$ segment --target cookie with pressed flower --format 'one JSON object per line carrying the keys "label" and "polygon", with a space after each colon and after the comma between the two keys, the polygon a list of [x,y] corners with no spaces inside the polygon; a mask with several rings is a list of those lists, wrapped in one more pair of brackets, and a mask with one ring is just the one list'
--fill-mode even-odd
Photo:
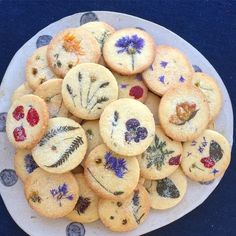
{"label": "cookie with pressed flower", "polygon": [[152,63],[155,57],[155,43],[153,38],[145,31],[134,28],[127,28],[116,31],[112,34],[106,41],[103,48],[103,56],[108,67],[117,72],[124,75],[131,75],[139,73],[143,71],[149,67]]}
{"label": "cookie with pressed flower", "polygon": [[56,76],[51,69],[48,64],[47,57],[47,50],[48,46],[44,46],[35,50],[35,51],[32,55],[27,62],[26,67],[26,80],[31,88],[34,90],[41,84],[51,79],[56,78]]}
{"label": "cookie with pressed flower", "polygon": [[34,149],[32,150],[32,154],[37,164],[43,169],[49,172],[56,173],[63,173],[72,170],[80,164],[84,157],[87,149],[87,139],[84,131],[82,127],[76,122],[68,118],[62,117],[59,117],[50,119],[48,124],[48,128],[45,134]]}
{"label": "cookie with pressed flower", "polygon": [[32,172],[29,176],[25,181],[24,188],[25,196],[31,208],[42,216],[50,218],[58,218],[63,217],[69,214],[74,208],[77,202],[79,195],[79,188],[76,180],[74,176],[70,172],[58,175],[47,172],[39,168]]}
{"label": "cookie with pressed flower", "polygon": [[149,194],[150,201],[151,205],[151,208],[155,209],[164,210],[173,207],[179,203],[183,198],[186,192],[187,188],[187,179],[183,172],[182,172],[180,168],[179,167],[176,171],[169,176],[165,178],[156,180],[145,180],[144,185],[144,186]]}
{"label": "cookie with pressed flower", "polygon": [[14,101],[10,108],[8,112],[6,124],[6,130],[8,137],[9,141],[17,148],[22,149],[30,149],[34,147],[39,141],[43,136],[46,131],[47,127],[49,114],[48,113],[47,106],[43,99],[37,96],[29,94],[31,95],[25,95]]}
{"label": "cookie with pressed flower", "polygon": [[148,90],[143,81],[142,82],[142,77],[140,74],[127,76],[123,75],[123,76],[115,72],[113,72],[113,74],[115,77],[117,81],[119,89],[119,98],[132,98],[137,100],[141,102],[143,102],[145,101],[147,96]]}
{"label": "cookie with pressed flower", "polygon": [[84,63],[76,66],[69,71],[65,77],[63,81],[62,90],[62,95],[64,103],[69,111],[74,115],[80,118],[88,120],[94,120],[99,118],[104,108],[110,103],[118,98],[118,88],[116,80],[112,73],[106,68],[98,64],[92,63]]}
{"label": "cookie with pressed flower", "polygon": [[62,83],[62,79],[55,79],[47,81],[39,86],[38,87],[35,91],[34,94],[42,98],[46,103],[48,107],[49,115],[50,118],[59,117],[67,117],[68,115],[68,111],[64,104],[61,93]]}
{"label": "cookie with pressed flower", "polygon": [[132,192],[138,184],[140,171],[138,162],[136,157],[128,157],[121,155],[117,154],[109,149],[106,145],[102,144],[92,150],[87,157],[84,166],[84,171],[85,177],[89,185],[94,192],[102,198],[118,200],[127,198]]}
{"label": "cookie with pressed flower", "polygon": [[147,106],[140,102],[133,99],[125,98],[116,101],[108,105],[104,110],[99,120],[100,134],[105,144],[112,150],[117,153],[121,155],[129,156],[133,156],[138,155],[145,151],[151,143],[155,135],[155,124],[153,116]]}
{"label": "cookie with pressed flower", "polygon": [[178,168],[181,161],[182,150],[183,150],[181,142],[175,141],[166,136],[164,132],[160,126],[156,126],[156,130],[154,139],[150,145],[138,158],[140,168],[141,176],[147,179],[162,179],[168,176],[174,172]]}
{"label": "cookie with pressed flower", "polygon": [[177,141],[190,141],[196,138],[201,135],[206,128],[209,122],[210,116],[209,108],[207,100],[204,94],[195,86],[190,84],[186,84],[181,86],[173,87],[168,90],[162,98],[159,107],[159,120],[162,127],[167,135],[171,138]]}
{"label": "cookie with pressed flower", "polygon": [[38,166],[34,160],[30,150],[24,149],[17,149],[14,158],[14,168],[18,177],[23,181],[21,182],[25,182],[26,178],[36,169],[38,168]]}
{"label": "cookie with pressed flower", "polygon": [[76,65],[80,63],[88,63],[90,62],[97,63],[101,55],[100,47],[97,41],[91,33],[86,30],[78,28],[68,28],[58,33],[58,34],[53,38],[48,47],[47,54],[49,65],[56,75],[60,77],[64,77],[69,70]]}
{"label": "cookie with pressed flower", "polygon": [[102,222],[106,227],[113,231],[124,232],[132,230],[136,228],[145,221],[149,213],[150,207],[150,202],[148,194],[144,187],[142,185],[138,185],[136,188],[128,198],[122,201],[118,201],[105,199],[99,199],[98,209],[99,215]]}
{"label": "cookie with pressed flower", "polygon": [[214,120],[219,113],[222,106],[223,99],[221,91],[218,84],[217,83],[214,78],[204,73],[200,72],[197,72],[193,74],[192,83],[202,91],[206,97],[207,100],[209,105],[210,111],[210,116],[211,120]]}
{"label": "cookie with pressed flower", "polygon": [[142,73],[144,81],[150,90],[156,94],[162,96],[170,87],[184,84],[191,83],[192,76],[193,72],[192,66],[188,60],[182,52],[176,48],[170,46],[164,45],[160,45],[156,47],[155,55],[155,59],[151,66],[146,70]]}
{"label": "cookie with pressed flower", "polygon": [[154,116],[155,124],[159,124],[158,111],[159,111],[160,97],[156,95],[149,91],[148,91],[146,100],[145,101],[145,105],[149,108],[153,115]]}
{"label": "cookie with pressed flower", "polygon": [[79,197],[74,209],[68,216],[66,217],[74,222],[87,223],[93,222],[99,219],[98,210],[98,203],[99,199],[98,197],[91,189],[88,185],[84,176],[84,174],[80,173],[82,174],[76,174],[75,177],[79,186]]}
{"label": "cookie with pressed flower", "polygon": [[181,164],[182,169],[187,176],[193,180],[198,181],[204,182],[212,180],[224,174],[230,162],[231,156],[231,148],[229,143],[225,137],[219,133],[215,131],[207,129],[202,134],[202,135],[190,142],[184,143],[183,148],[183,158]]}
{"label": "cookie with pressed flower", "polygon": [[29,86],[27,82],[26,82],[22,84],[13,92],[13,94],[11,98],[12,103],[16,100],[23,96],[28,94],[32,94],[33,92],[33,91]]}

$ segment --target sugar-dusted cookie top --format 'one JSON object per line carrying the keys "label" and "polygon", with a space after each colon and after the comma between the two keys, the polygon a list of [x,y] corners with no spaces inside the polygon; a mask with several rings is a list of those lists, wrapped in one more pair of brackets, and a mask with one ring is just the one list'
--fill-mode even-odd
{"label": "sugar-dusted cookie top", "polygon": [[153,61],[155,56],[155,43],[153,38],[149,34],[144,31],[138,29],[132,28],[122,29],[117,31],[110,36],[106,41],[103,50],[103,54],[105,61],[109,67],[120,74],[129,75],[140,73],[149,67]]}
{"label": "sugar-dusted cookie top", "polygon": [[163,45],[157,45],[156,50],[155,59],[151,66],[145,71],[142,73],[145,82],[149,89],[155,93],[161,96],[171,87],[174,86],[189,83],[191,82],[193,70],[191,65],[188,60],[182,52],[175,48],[169,46]]}
{"label": "sugar-dusted cookie top", "polygon": [[94,120],[99,118],[105,106],[118,98],[118,88],[116,80],[112,73],[106,68],[98,64],[90,63],[84,63],[76,66],[68,72],[66,76],[63,81],[62,92],[63,100],[65,105],[70,112],[74,115],[80,118],[90,120]]}
{"label": "sugar-dusted cookie top", "polygon": [[48,47],[47,54],[49,65],[56,75],[60,77],[64,77],[69,70],[76,65],[80,63],[85,63],[92,62],[97,63],[101,55],[100,50],[99,44],[92,34],[86,30],[78,28],[68,28],[58,33],[54,38],[53,38]]}
{"label": "sugar-dusted cookie top", "polygon": [[166,134],[173,139],[177,141],[187,141],[192,140],[198,137],[206,128],[209,122],[210,116],[208,103],[206,98],[200,89],[196,88],[196,86],[189,84],[185,85],[170,88],[165,94],[162,98],[159,107],[159,117],[160,123]]}
{"label": "sugar-dusted cookie top", "polygon": [[190,142],[184,143],[183,148],[183,158],[181,164],[182,169],[187,176],[193,180],[198,181],[206,182],[214,179],[219,176],[223,175],[228,166],[230,162],[231,156],[231,148],[229,143],[224,136],[217,132],[212,130],[206,129],[202,135]]}
{"label": "sugar-dusted cookie top", "polygon": [[130,156],[138,155],[145,151],[152,141],[155,135],[155,124],[153,116],[149,109],[145,105],[140,102],[133,99],[124,98],[116,101],[108,105],[104,110],[99,121],[100,131],[101,136],[105,144],[112,150],[117,153],[121,155]]}

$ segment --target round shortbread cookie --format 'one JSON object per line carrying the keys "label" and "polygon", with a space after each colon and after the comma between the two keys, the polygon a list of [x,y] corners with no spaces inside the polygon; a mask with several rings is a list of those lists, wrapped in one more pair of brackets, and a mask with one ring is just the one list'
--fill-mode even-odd
{"label": "round shortbread cookie", "polygon": [[80,63],[85,63],[92,62],[97,63],[101,55],[100,48],[98,43],[91,33],[85,30],[78,28],[69,28],[60,32],[53,38],[48,47],[47,56],[49,65],[56,75],[60,77],[64,77],[69,70],[76,65]]}
{"label": "round shortbread cookie", "polygon": [[33,91],[29,86],[27,82],[24,82],[26,83],[20,85],[13,93],[12,97],[11,98],[12,103],[16,100],[23,96],[28,94],[32,94],[33,92]]}
{"label": "round shortbread cookie", "polygon": [[104,110],[100,118],[99,124],[100,128],[100,134],[103,140],[108,147],[115,152],[121,155],[129,156],[133,156],[138,155],[145,151],[151,143],[155,135],[155,124],[153,116],[149,109],[145,105],[140,102],[133,99],[124,98],[116,101],[108,105]]}
{"label": "round shortbread cookie", "polygon": [[50,68],[48,64],[47,57],[47,50],[48,46],[44,46],[39,48],[38,48],[29,59],[26,65],[26,80],[31,88],[34,90],[41,84],[48,80],[55,78],[56,78],[56,76]]}
{"label": "round shortbread cookie", "polygon": [[199,89],[189,83],[188,85],[184,85],[170,88],[165,94],[162,98],[159,107],[159,117],[160,123],[166,134],[173,139],[177,141],[190,141],[198,137],[206,128],[209,122],[210,115],[208,103],[205,96]]}
{"label": "round shortbread cookie", "polygon": [[59,175],[46,172],[40,168],[39,168],[32,172],[26,180],[24,188],[25,195],[28,202],[31,208],[41,215],[46,217],[53,218],[58,218],[63,217],[69,214],[74,208],[78,199],[79,193],[79,188],[76,180],[74,176],[70,172]]}
{"label": "round shortbread cookie", "polygon": [[84,63],[76,66],[68,72],[66,76],[63,81],[62,90],[62,94],[64,103],[70,112],[74,115],[80,118],[90,120],[94,120],[99,118],[105,106],[118,98],[118,88],[117,83],[114,76],[108,69],[103,66],[97,64],[91,63]]}
{"label": "round shortbread cookie", "polygon": [[192,66],[184,55],[178,49],[168,46],[164,45],[160,45],[156,47],[156,52],[155,59],[153,63],[147,70],[142,73],[144,81],[150,90],[156,94],[162,96],[170,87],[189,83],[191,82],[193,71]]}
{"label": "round shortbread cookie", "polygon": [[48,117],[49,117],[46,103],[39,96],[31,95],[25,95],[21,97],[14,102],[10,108],[8,112],[6,124],[6,130],[8,137],[9,141],[17,148],[22,149],[30,149],[34,147],[39,141],[42,137],[46,131],[48,122]]}
{"label": "round shortbread cookie", "polygon": [[204,131],[204,133],[199,137],[191,142],[184,143],[183,148],[183,158],[181,164],[182,169],[187,176],[193,180],[198,181],[204,182],[212,180],[223,174],[227,168],[230,162],[231,156],[231,148],[229,143],[224,136],[217,132],[209,129]]}
{"label": "round shortbread cookie", "polygon": [[110,36],[106,41],[104,45],[103,52],[103,56],[107,65],[112,69],[117,72],[124,75],[130,75],[139,73],[143,71],[149,67],[152,63],[155,57],[155,43],[153,38],[149,34],[144,31],[138,29],[132,28],[122,29],[117,31]]}
{"label": "round shortbread cookie", "polygon": [[215,118],[219,113],[222,106],[222,103],[223,99],[221,91],[217,83],[213,78],[206,74],[199,72],[193,74],[192,83],[200,89],[204,94],[205,95],[209,105],[211,121],[212,120],[216,119]]}
{"label": "round shortbread cookie", "polygon": [[175,172],[168,177],[162,179],[156,180],[145,180],[144,186],[148,192],[150,198],[151,208],[155,209],[164,210],[172,207],[178,204],[183,198],[186,192],[187,188],[187,179],[184,174],[179,167]]}
{"label": "round shortbread cookie", "polygon": [[148,91],[146,100],[144,104],[149,108],[153,115],[154,116],[155,124],[159,124],[159,120],[158,113],[160,101],[160,97],[156,95],[149,91]]}
{"label": "round shortbread cookie", "polygon": [[84,173],[87,181],[89,185],[93,190],[97,194],[101,197],[107,199],[112,199],[116,200],[120,199],[124,199],[128,197],[138,184],[140,172],[138,161],[135,157],[127,157],[119,155],[113,152],[103,144],[101,144],[92,150],[86,159],[84,166]]}
{"label": "round shortbread cookie", "polygon": [[30,150],[22,149],[17,149],[14,158],[14,168],[16,172],[17,176],[19,176],[23,183],[24,182],[25,182],[27,177],[36,169],[38,168],[38,166],[36,162],[34,160]]}
{"label": "round shortbread cookie", "polygon": [[68,215],[66,217],[71,220],[77,222],[84,223],[88,223],[93,222],[99,219],[98,210],[98,203],[99,199],[97,195],[92,191],[88,185],[84,176],[84,174],[80,173],[82,174],[76,174],[75,177],[79,186],[79,197],[75,207],[73,211]]}
{"label": "round shortbread cookie", "polygon": [[48,128],[46,133],[42,139],[39,142],[36,147],[32,150],[32,154],[37,164],[43,169],[49,172],[56,173],[64,173],[73,169],[79,165],[83,159],[85,155],[87,148],[87,139],[84,131],[80,125],[76,122],[70,119],[62,117],[57,117],[49,120]]}
{"label": "round shortbread cookie", "polygon": [[115,72],[113,72],[113,74],[115,77],[117,81],[119,89],[119,98],[132,98],[137,100],[141,102],[143,102],[145,101],[147,96],[148,90],[143,81],[142,82],[142,77],[140,74],[128,76],[123,76]]}
{"label": "round shortbread cookie", "polygon": [[39,86],[38,87],[35,91],[34,94],[42,98],[47,104],[50,118],[59,117],[67,117],[68,115],[68,111],[63,102],[62,95],[61,96],[62,83],[62,79],[55,79],[47,81]]}
{"label": "round shortbread cookie", "polygon": [[153,141],[150,146],[146,149],[144,153],[137,158],[138,159],[141,173],[141,176],[147,179],[162,179],[170,175],[178,168],[181,161],[181,157],[183,149],[181,143],[174,141],[167,137],[163,131],[160,126],[156,126],[156,130],[155,137]]}
{"label": "round shortbread cookie", "polygon": [[133,192],[131,196],[126,199],[122,201],[118,201],[102,199],[99,200],[98,209],[99,215],[101,220],[103,224],[111,230],[119,232],[124,232],[132,230],[136,228],[145,221],[149,213],[150,207],[150,202],[148,194],[144,187],[142,185],[138,185],[136,189]]}

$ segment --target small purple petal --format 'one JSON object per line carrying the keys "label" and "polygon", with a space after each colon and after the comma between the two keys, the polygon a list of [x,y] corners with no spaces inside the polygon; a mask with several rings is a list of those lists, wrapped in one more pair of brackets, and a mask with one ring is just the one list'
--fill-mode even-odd
{"label": "small purple petal", "polygon": [[163,75],[159,77],[159,81],[164,84],[165,82],[165,77]]}
{"label": "small purple petal", "polygon": [[152,72],[153,70],[153,65],[151,64],[149,68]]}
{"label": "small purple petal", "polygon": [[28,154],[24,157],[25,167],[28,173],[32,173],[37,167],[38,169],[38,166],[36,162],[34,160],[32,155],[30,154]]}
{"label": "small purple petal", "polygon": [[199,66],[195,65],[192,65],[195,72],[202,72],[202,70]]}
{"label": "small purple petal", "polygon": [[137,136],[142,140],[144,140],[147,136],[148,132],[146,128],[144,127],[139,127],[137,130]]}
{"label": "small purple petal", "polygon": [[50,190],[50,192],[54,198],[58,193],[59,192],[55,189],[51,189],[53,190]]}
{"label": "small purple petal", "polygon": [[218,170],[214,168],[212,172],[211,173],[215,175],[216,174],[219,172]]}
{"label": "small purple petal", "polygon": [[133,118],[131,119],[129,119],[126,123],[126,127],[128,131],[133,131],[138,127],[140,126],[140,123],[137,119]]}
{"label": "small purple petal", "polygon": [[66,197],[68,200],[73,200],[73,195],[72,194]]}
{"label": "small purple petal", "polygon": [[184,77],[181,76],[179,79],[179,82],[183,83],[185,81]]}
{"label": "small purple petal", "polygon": [[126,88],[129,84],[120,84],[120,88],[122,89]]}
{"label": "small purple petal", "polygon": [[48,45],[52,39],[52,36],[48,35],[43,35],[39,36],[39,37],[36,42],[36,46],[37,48]]}
{"label": "small purple petal", "polygon": [[141,74],[137,74],[135,77],[136,80],[140,81],[144,80],[143,79]]}
{"label": "small purple petal", "polygon": [[163,61],[160,62],[161,67],[166,68],[166,67],[168,63],[169,62]]}

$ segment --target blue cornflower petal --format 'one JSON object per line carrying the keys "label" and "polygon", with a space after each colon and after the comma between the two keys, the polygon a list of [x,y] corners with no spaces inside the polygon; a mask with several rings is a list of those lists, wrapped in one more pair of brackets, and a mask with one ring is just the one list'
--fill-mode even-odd
{"label": "blue cornflower petal", "polygon": [[158,76],[160,77],[158,78],[160,82],[164,84],[165,82],[165,78],[162,74],[162,76]]}

